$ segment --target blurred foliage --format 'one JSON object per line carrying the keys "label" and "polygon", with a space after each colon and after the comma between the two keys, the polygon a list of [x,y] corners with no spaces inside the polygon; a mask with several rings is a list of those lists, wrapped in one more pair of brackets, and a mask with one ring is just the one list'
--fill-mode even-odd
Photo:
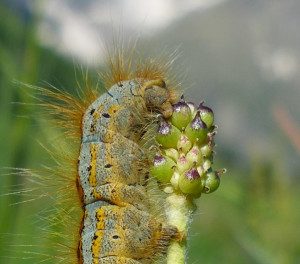
{"label": "blurred foliage", "polygon": [[[74,69],[74,63],[70,60],[57,55],[52,51],[38,45],[35,35],[36,17],[23,17],[18,13],[0,4],[0,15],[1,19],[0,28],[0,135],[0,194],[0,235],[0,263],[34,263],[32,259],[25,260],[28,256],[27,251],[37,251],[41,248],[29,249],[30,245],[39,245],[44,252],[47,246],[42,247],[44,239],[40,235],[41,231],[48,223],[43,223],[42,219],[50,199],[38,199],[32,202],[24,202],[34,197],[19,194],[11,195],[5,195],[17,192],[21,189],[31,189],[30,182],[10,168],[26,168],[37,169],[41,167],[40,163],[47,165],[52,162],[46,150],[40,145],[38,141],[45,142],[45,138],[53,138],[56,133],[44,123],[39,120],[39,109],[35,105],[35,91],[25,87],[20,82],[46,87],[51,84],[74,93],[77,86]],[[23,245],[18,247],[13,245]]]}
{"label": "blurred foliage", "polygon": [[271,163],[262,158],[255,157],[251,162],[252,168],[249,172],[242,170],[231,169],[228,174],[224,175],[220,190],[215,195],[215,200],[203,196],[200,200],[198,214],[193,223],[191,233],[197,233],[192,239],[190,252],[191,256],[190,263],[201,263],[201,258],[207,263],[279,263],[300,263],[300,232],[298,226],[300,219],[298,207],[299,192],[298,191],[299,185],[291,181],[280,161],[278,152],[278,159],[274,159]]}
{"label": "blurred foliage", "polygon": [[[76,85],[73,62],[69,59],[59,56],[52,51],[39,46],[34,34],[38,20],[36,17],[23,18],[12,10],[0,4],[0,76],[0,166],[1,170],[0,185],[0,243],[0,263],[36,263],[28,258],[24,251],[35,251],[25,245],[38,245],[47,247],[47,241],[40,236],[40,230],[41,214],[35,214],[46,207],[47,199],[24,203],[22,201],[30,198],[18,195],[4,195],[27,186],[26,179],[13,174],[7,174],[10,170],[5,168],[38,168],[41,162],[45,164],[49,161],[47,152],[38,144],[37,140],[45,140],[55,133],[48,128],[45,124],[38,126],[40,122],[33,118],[37,109],[34,105],[34,91],[24,90],[19,84],[15,84],[13,80],[38,85],[43,81],[62,87],[71,92],[75,92]],[[216,168],[227,167],[228,173],[223,176],[220,189],[210,197],[203,195],[198,203],[198,208],[190,232],[190,247],[188,263],[246,263],[277,264],[300,263],[300,234],[299,230],[300,214],[298,202],[300,198],[299,187],[299,180],[289,175],[289,171],[281,161],[280,150],[271,157],[257,157],[255,153],[248,149],[243,150],[249,158],[249,168],[239,167],[239,160],[229,160],[231,150],[222,150],[221,155],[217,155],[216,160],[224,160],[215,165]],[[12,102],[21,102],[25,104],[16,104]],[[48,246],[49,254],[53,251]],[[8,245],[23,245],[14,247]]]}

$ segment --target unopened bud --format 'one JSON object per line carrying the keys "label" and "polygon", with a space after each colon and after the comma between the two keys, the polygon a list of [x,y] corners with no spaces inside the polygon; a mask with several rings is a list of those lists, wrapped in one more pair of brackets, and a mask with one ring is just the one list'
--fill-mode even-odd
{"label": "unopened bud", "polygon": [[212,193],[214,191],[219,187],[220,183],[220,178],[218,172],[211,171],[206,174],[205,185],[203,191],[203,192],[209,194],[207,193]]}
{"label": "unopened bud", "polygon": [[184,96],[182,96],[179,102],[173,105],[173,113],[170,120],[172,124],[176,126],[178,129],[182,130],[182,128],[185,128],[191,120],[192,119],[192,115],[190,107],[187,105],[183,97]]}
{"label": "unopened bud", "polygon": [[180,175],[178,183],[178,185],[181,191],[185,194],[199,194],[203,189],[203,181],[201,181],[201,178],[196,168],[191,168],[191,169]]}
{"label": "unopened bud", "polygon": [[157,180],[163,183],[167,183],[171,181],[170,180],[174,172],[174,168],[176,165],[174,161],[170,158],[165,156],[160,155],[156,155],[154,159],[154,163],[153,164],[150,168],[151,174],[157,178]]}
{"label": "unopened bud", "polygon": [[204,106],[203,107],[204,102],[201,102],[197,109],[200,113],[201,118],[202,120],[206,125],[209,130],[213,124],[214,120],[214,114],[211,108]]}
{"label": "unopened bud", "polygon": [[214,144],[213,140],[210,140],[209,142],[200,148],[200,150],[203,156],[207,158],[208,157],[212,154],[212,151]]}
{"label": "unopened bud", "polygon": [[199,143],[203,143],[207,138],[207,127],[205,123],[201,120],[200,114],[197,110],[197,113],[195,117],[187,126],[185,130],[185,133],[193,143],[197,141]]}
{"label": "unopened bud", "polygon": [[177,146],[178,139],[180,138],[181,132],[174,126],[170,124],[164,119],[163,119],[159,126],[158,131],[158,133],[156,137],[157,142],[166,148],[176,148]]}
{"label": "unopened bud", "polygon": [[191,164],[187,159],[185,155],[182,153],[179,157],[178,161],[177,162],[177,169],[179,173],[181,173],[189,169],[190,168],[190,164]]}
{"label": "unopened bud", "polygon": [[184,153],[186,153],[191,149],[192,145],[192,144],[188,137],[183,133],[182,133],[178,141],[177,145],[177,149],[183,152]]}
{"label": "unopened bud", "polygon": [[195,108],[196,110],[195,104],[192,102],[187,102],[187,104],[189,107],[191,111],[192,115],[193,115],[194,112],[195,114]]}
{"label": "unopened bud", "polygon": [[177,162],[179,155],[178,151],[177,150],[173,148],[170,148],[165,150],[165,155],[171,158],[176,162]]}
{"label": "unopened bud", "polygon": [[186,157],[188,161],[197,165],[201,163],[203,160],[202,155],[198,146],[196,145],[194,145],[191,150],[187,153]]}
{"label": "unopened bud", "polygon": [[202,164],[201,166],[197,167],[198,171],[201,176],[205,174],[211,167],[211,161],[209,159],[205,159]]}

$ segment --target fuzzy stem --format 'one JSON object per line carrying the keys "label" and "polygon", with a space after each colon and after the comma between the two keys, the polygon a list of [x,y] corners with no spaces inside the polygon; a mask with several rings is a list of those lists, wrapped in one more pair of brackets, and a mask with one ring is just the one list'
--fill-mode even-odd
{"label": "fuzzy stem", "polygon": [[177,227],[179,231],[184,233],[185,238],[180,242],[176,241],[172,241],[168,249],[167,256],[167,264],[184,264],[186,255],[186,236],[188,228],[190,221],[192,211],[195,209],[193,203],[184,196],[179,194],[173,193],[166,199],[167,203],[166,212],[168,220],[168,223]]}

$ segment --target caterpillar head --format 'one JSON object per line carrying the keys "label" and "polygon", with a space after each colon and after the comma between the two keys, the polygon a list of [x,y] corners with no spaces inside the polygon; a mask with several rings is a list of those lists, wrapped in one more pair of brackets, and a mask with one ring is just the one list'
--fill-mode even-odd
{"label": "caterpillar head", "polygon": [[170,91],[166,86],[165,80],[159,79],[158,80],[154,80],[148,81],[144,84],[143,88],[144,98],[146,104],[148,108],[161,112],[162,114],[165,118],[169,118],[172,114],[173,110],[171,102],[171,95]]}

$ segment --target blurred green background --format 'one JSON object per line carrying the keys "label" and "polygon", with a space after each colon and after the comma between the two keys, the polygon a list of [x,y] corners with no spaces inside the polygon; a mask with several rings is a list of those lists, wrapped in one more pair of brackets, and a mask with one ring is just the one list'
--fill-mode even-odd
{"label": "blurred green background", "polygon": [[[173,49],[179,46],[182,54],[177,61],[184,70],[189,67],[184,85],[189,88],[185,93],[188,100],[196,102],[205,99],[214,110],[219,130],[214,168],[219,169],[226,167],[228,171],[222,178],[221,187],[216,193],[207,196],[203,195],[197,202],[198,207],[190,231],[188,264],[207,263],[276,263],[281,264],[300,263],[300,192],[299,163],[300,143],[300,77],[299,73],[300,57],[300,36],[298,31],[300,23],[300,4],[296,1],[266,1],[223,1],[209,8],[182,11],[180,16],[161,28],[149,29],[145,22],[145,28],[152,33],[141,37],[140,44],[145,47],[146,54],[153,54],[165,48]],[[27,168],[38,169],[41,164],[51,164],[48,154],[37,141],[46,142],[53,139],[55,132],[44,123],[35,118],[38,108],[29,104],[36,102],[33,92],[14,82],[18,81],[46,87],[48,83],[75,94],[76,85],[74,65],[88,65],[91,78],[96,79],[101,66],[96,56],[92,65],[83,60],[85,48],[79,55],[67,44],[81,42],[88,30],[75,27],[83,34],[64,36],[64,20],[55,20],[58,16],[49,16],[50,11],[61,10],[61,15],[71,24],[70,19],[75,17],[75,22],[88,21],[89,30],[95,28],[92,34],[110,38],[110,26],[93,20],[88,11],[108,1],[69,1],[53,2],[57,9],[44,3],[44,9],[36,8],[36,1],[0,1],[0,175],[0,263],[38,263],[38,259],[26,259],[21,251],[35,251],[24,247],[16,247],[11,245],[37,245],[48,244],[40,236],[40,228],[46,225],[37,213],[47,208],[47,198],[23,204],[28,197],[20,195],[4,195],[29,186],[25,178],[10,173],[10,168]],[[139,30],[137,25],[128,27],[127,15],[123,14],[123,34],[133,34]],[[99,10],[99,18],[107,11],[109,20],[113,20],[115,8],[123,1],[112,1],[109,10]],[[172,12],[164,12],[163,16],[175,13],[174,8],[181,2],[173,0]]]}

